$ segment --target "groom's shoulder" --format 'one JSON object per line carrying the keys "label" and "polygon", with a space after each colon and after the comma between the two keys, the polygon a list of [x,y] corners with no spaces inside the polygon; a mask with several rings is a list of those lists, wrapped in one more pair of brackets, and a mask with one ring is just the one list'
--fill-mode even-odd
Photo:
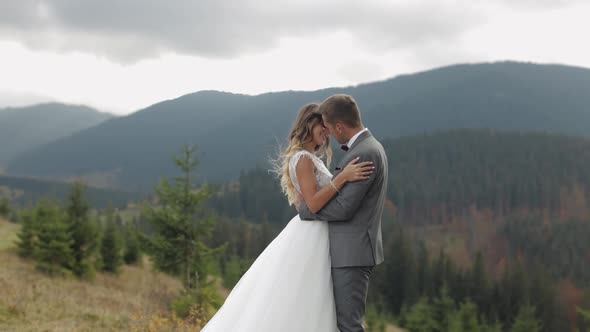
{"label": "groom's shoulder", "polygon": [[382,144],[375,139],[371,138],[365,140],[359,144],[357,148],[354,152],[358,154],[359,156],[364,157],[369,160],[380,160],[384,158],[384,150]]}
{"label": "groom's shoulder", "polygon": [[384,150],[384,148],[380,141],[378,140],[373,136],[371,136],[362,143],[365,143],[365,147],[367,150],[375,152],[382,151]]}
{"label": "groom's shoulder", "polygon": [[376,158],[382,161],[382,163],[387,164],[387,155],[383,146],[381,142],[372,136],[370,140],[366,140],[367,145],[365,151],[369,154],[373,155],[375,159]]}

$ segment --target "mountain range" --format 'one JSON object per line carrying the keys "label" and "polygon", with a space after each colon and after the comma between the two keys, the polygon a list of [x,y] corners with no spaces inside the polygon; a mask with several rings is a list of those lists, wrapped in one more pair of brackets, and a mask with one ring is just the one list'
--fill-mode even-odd
{"label": "mountain range", "polygon": [[85,106],[68,105],[57,103],[47,103],[30,106],[5,108],[0,109],[0,165],[16,157],[23,152],[71,135],[75,133],[97,125],[113,117],[112,114],[101,112]]}
{"label": "mountain range", "polygon": [[379,140],[463,128],[484,128],[522,132],[544,132],[583,136],[590,134],[590,69],[559,65],[544,65],[510,62],[491,63],[454,65],[409,75],[403,75],[384,81],[343,88],[332,88],[315,91],[287,91],[253,96],[212,91],[202,91],[158,103],[124,117],[117,117],[29,150],[12,159],[6,168],[9,174],[58,178],[85,176],[95,180],[108,179],[107,183],[100,183],[128,190],[151,190],[159,177],[178,174],[171,157],[179,153],[183,144],[198,145],[199,177],[210,182],[223,182],[238,178],[240,171],[257,166],[267,167],[268,160],[275,155],[279,145],[285,143],[285,138],[298,109],[307,102],[318,102],[335,93],[352,94],[359,104],[365,124]]}

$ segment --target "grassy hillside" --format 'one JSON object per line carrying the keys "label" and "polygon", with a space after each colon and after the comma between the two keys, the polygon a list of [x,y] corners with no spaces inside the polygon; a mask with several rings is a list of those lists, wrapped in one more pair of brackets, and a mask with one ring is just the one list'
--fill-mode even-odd
{"label": "grassy hillside", "polygon": [[4,250],[10,248],[14,246],[14,241],[17,239],[16,234],[19,228],[17,224],[10,223],[6,220],[0,216],[0,250]]}
{"label": "grassy hillside", "polygon": [[124,266],[119,276],[99,273],[94,282],[81,281],[76,279],[51,278],[37,271],[33,262],[22,259],[16,255],[13,241],[19,226],[0,220],[0,261],[2,265],[0,272],[0,331],[117,331],[144,330],[148,325],[159,326],[161,331],[168,330],[164,322],[154,323],[152,318],[165,310],[170,299],[176,295],[181,286],[180,282],[176,279],[151,270],[148,261],[141,267]]}
{"label": "grassy hillside", "polygon": [[[182,286],[178,279],[151,270],[149,261],[144,261],[143,267],[131,266],[124,266],[119,276],[99,272],[94,282],[49,277],[37,271],[32,261],[24,260],[16,255],[15,241],[19,226],[0,218],[0,261],[2,265],[0,272],[0,331],[195,331],[195,328],[171,319],[167,311],[167,305]],[[389,324],[385,332],[404,332],[404,330]],[[220,287],[220,293],[227,297],[228,291]]]}

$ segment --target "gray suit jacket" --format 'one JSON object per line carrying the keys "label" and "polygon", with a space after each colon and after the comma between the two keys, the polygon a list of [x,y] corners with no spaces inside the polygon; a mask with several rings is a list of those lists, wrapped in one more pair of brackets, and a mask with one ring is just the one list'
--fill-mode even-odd
{"label": "gray suit jacket", "polygon": [[384,261],[383,255],[381,223],[385,200],[388,178],[388,161],[382,145],[368,131],[361,134],[346,153],[344,158],[339,162],[333,175],[336,176],[353,158],[360,157],[359,162],[366,161],[373,161],[375,169],[369,179],[345,184],[338,194],[333,198],[316,214],[311,213],[305,203],[300,207],[299,214],[303,220],[321,220],[329,222],[330,249],[332,268],[363,266],[374,266]]}

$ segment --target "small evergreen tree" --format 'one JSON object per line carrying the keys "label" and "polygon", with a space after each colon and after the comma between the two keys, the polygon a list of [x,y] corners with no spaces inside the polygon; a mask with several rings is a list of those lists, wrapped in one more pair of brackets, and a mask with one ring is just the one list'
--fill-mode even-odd
{"label": "small evergreen tree", "polygon": [[102,241],[100,250],[102,259],[102,269],[107,272],[118,273],[123,261],[122,252],[122,241],[117,227],[115,224],[114,220],[109,220],[106,227]]}
{"label": "small evergreen tree", "polygon": [[483,324],[481,330],[483,332],[502,332],[503,330],[501,322],[498,320],[494,320],[496,321],[492,324]]}
{"label": "small evergreen tree", "polygon": [[468,274],[468,286],[468,295],[473,301],[479,310],[481,314],[488,314],[489,307],[487,300],[489,297],[489,283],[485,269],[485,265],[483,256],[481,252],[478,252],[476,256],[474,264],[471,270]]}
{"label": "small evergreen tree", "polygon": [[[590,310],[585,310],[581,308],[577,307],[576,309],[578,314],[581,316],[582,324],[588,326],[590,325]],[[578,330],[576,331],[583,332],[579,330]],[[586,330],[586,331],[590,331],[590,330]]]}
{"label": "small evergreen tree", "polygon": [[225,273],[223,281],[223,285],[225,288],[232,289],[242,276],[243,272],[241,266],[241,261],[239,257],[233,254],[230,259],[226,262],[225,267]]}
{"label": "small evergreen tree", "polygon": [[578,306],[577,311],[581,316],[584,320],[590,323],[590,310],[585,310],[581,308],[579,308]]}
{"label": "small evergreen tree", "polygon": [[385,332],[386,328],[386,321],[384,317],[378,312],[377,308],[373,305],[368,305],[366,313],[366,318],[367,330],[370,332]]}
{"label": "small evergreen tree", "polygon": [[96,251],[98,247],[99,236],[98,227],[89,219],[89,205],[84,196],[85,186],[79,182],[75,182],[72,186],[68,198],[67,210],[66,208],[69,231],[73,239],[71,249],[74,258],[72,269],[75,275],[90,279],[94,278],[95,272],[94,267]]}
{"label": "small evergreen tree", "polygon": [[125,263],[130,265],[135,264],[141,261],[141,255],[140,244],[138,238],[137,232],[133,229],[127,226],[124,233],[124,250],[123,259]]}
{"label": "small evergreen tree", "polygon": [[26,258],[36,258],[39,245],[39,235],[40,229],[36,214],[38,210],[38,206],[32,209],[21,210],[19,218],[21,225],[20,231],[17,234],[18,240],[16,241],[19,255]]}
{"label": "small evergreen tree", "polygon": [[541,332],[541,325],[539,321],[535,316],[535,308],[529,305],[521,305],[520,309],[513,325],[510,331],[513,332]]}
{"label": "small evergreen tree", "polygon": [[435,298],[433,302],[433,311],[434,319],[438,322],[438,326],[437,331],[441,332],[445,332],[449,330],[450,326],[450,322],[453,317],[455,313],[455,304],[452,298],[450,298],[448,288],[445,284],[440,292],[439,297]]}
{"label": "small evergreen tree", "polygon": [[[182,274],[185,289],[196,288],[198,281],[206,276],[202,268],[206,257],[222,250],[224,248],[211,249],[202,241],[210,236],[216,220],[202,217],[202,205],[210,195],[208,187],[204,185],[197,189],[193,184],[192,173],[198,162],[194,159],[194,148],[190,146],[185,146],[182,151],[182,156],[174,158],[176,165],[182,170],[182,176],[176,177],[172,185],[166,180],[162,180],[156,188],[158,206],[146,206],[146,214],[155,231],[153,235],[145,238],[147,247],[151,254],[158,269],[174,274]],[[193,274],[196,270],[200,273],[193,280]]]}
{"label": "small evergreen tree", "polygon": [[0,216],[7,217],[11,214],[11,209],[9,201],[6,197],[2,197],[1,199],[0,197]]}
{"label": "small evergreen tree", "polygon": [[433,309],[428,302],[426,298],[423,298],[411,308],[405,318],[405,324],[403,327],[413,332],[434,332],[438,330],[438,323],[434,319]]}
{"label": "small evergreen tree", "polygon": [[481,331],[477,316],[477,308],[473,302],[469,301],[462,303],[460,308],[456,314],[451,321],[448,331],[451,332],[477,332]]}
{"label": "small evergreen tree", "polygon": [[36,216],[36,221],[39,226],[38,241],[38,249],[36,255],[38,269],[52,275],[66,276],[71,274],[70,268],[73,263],[73,255],[71,247],[73,241],[69,231],[68,224],[64,222],[64,217],[60,208],[55,204],[45,201],[38,206]]}

